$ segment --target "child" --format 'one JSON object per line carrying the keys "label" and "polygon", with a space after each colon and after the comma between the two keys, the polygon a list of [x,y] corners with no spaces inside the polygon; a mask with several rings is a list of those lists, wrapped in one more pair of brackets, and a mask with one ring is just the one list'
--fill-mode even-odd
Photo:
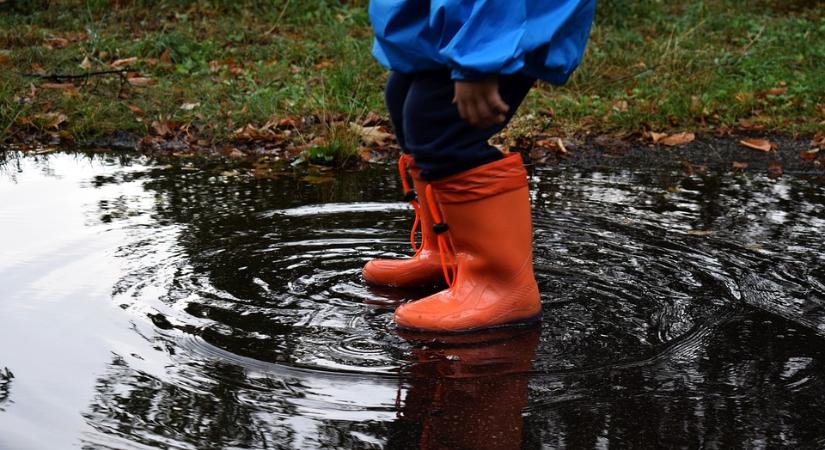
{"label": "child", "polygon": [[[433,285],[446,280],[447,289],[397,308],[394,318],[400,328],[433,332],[462,332],[535,321],[541,312],[540,297],[532,266],[532,228],[526,174],[519,154],[504,155],[487,141],[505,127],[537,78],[559,85],[565,83],[581,59],[595,11],[595,0],[371,0],[369,11],[375,34],[374,57],[392,71],[386,86],[386,103],[397,138],[404,152],[399,163],[406,198],[416,210],[416,223],[421,225],[422,242],[412,259],[369,261],[362,273],[367,283],[396,286]],[[413,177],[414,190],[408,189],[407,169]]]}

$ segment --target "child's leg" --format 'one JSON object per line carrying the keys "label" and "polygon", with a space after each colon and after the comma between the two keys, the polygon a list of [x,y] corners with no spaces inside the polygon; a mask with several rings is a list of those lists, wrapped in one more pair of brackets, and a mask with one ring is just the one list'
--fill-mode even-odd
{"label": "child's leg", "polygon": [[484,129],[478,129],[471,126],[460,117],[457,106],[452,103],[454,92],[454,85],[447,70],[411,74],[412,81],[407,92],[402,111],[403,133],[406,150],[412,153],[424,179],[431,180],[441,178],[485,164],[501,158],[501,152],[488,144],[488,140],[505,127],[533,85],[535,80],[520,74],[499,76],[499,89],[501,97],[510,107],[505,123]]}
{"label": "child's leg", "polygon": [[401,73],[393,71],[390,74],[385,87],[385,102],[398,143],[404,152],[408,153],[405,143],[403,131],[403,107],[413,80],[411,75]]}

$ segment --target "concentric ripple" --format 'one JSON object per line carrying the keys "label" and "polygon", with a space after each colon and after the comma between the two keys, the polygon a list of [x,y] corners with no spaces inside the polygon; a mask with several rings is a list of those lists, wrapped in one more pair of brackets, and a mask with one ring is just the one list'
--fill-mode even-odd
{"label": "concentric ripple", "polygon": [[[88,427],[81,444],[96,448],[320,448],[406,448],[422,446],[582,447],[654,445],[660,447],[813,447],[825,443],[825,349],[825,246],[821,238],[825,192],[822,180],[786,177],[775,180],[752,174],[711,173],[686,175],[669,169],[582,169],[566,167],[530,169],[535,267],[544,309],[540,327],[442,339],[398,333],[390,324],[395,305],[427,295],[428,291],[367,287],[360,270],[372,258],[400,258],[410,254],[411,210],[401,201],[395,174],[389,168],[338,174],[335,183],[311,184],[288,174],[272,179],[228,175],[224,167],[104,156],[90,163],[60,154],[27,163],[58,189],[91,200],[83,205],[87,226],[118,244],[103,252],[118,273],[109,304],[129,323],[128,338],[113,338],[103,373],[95,372],[94,397],[81,413]],[[88,238],[80,233],[69,242],[40,250],[52,266],[70,265]],[[0,410],[19,404],[16,392],[37,392],[20,377],[0,383]],[[10,264],[0,279],[20,291],[31,290],[24,265]],[[61,185],[47,169],[84,164],[82,183]],[[17,220],[37,220],[28,203],[7,210]],[[68,288],[62,298],[68,304],[84,296]],[[90,315],[88,329],[109,329]],[[26,304],[4,306],[19,313]],[[94,272],[83,281],[94,285]]]}

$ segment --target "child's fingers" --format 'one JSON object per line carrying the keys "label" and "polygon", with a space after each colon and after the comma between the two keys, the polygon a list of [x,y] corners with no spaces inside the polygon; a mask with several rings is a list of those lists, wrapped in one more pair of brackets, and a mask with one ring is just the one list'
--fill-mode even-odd
{"label": "child's fingers", "polygon": [[475,126],[478,117],[477,112],[473,103],[474,102],[464,101],[459,103],[459,112],[462,118],[471,125]]}
{"label": "child's fingers", "polygon": [[498,90],[495,90],[490,97],[490,101],[495,111],[503,115],[507,114],[510,108],[503,100],[499,94]]}

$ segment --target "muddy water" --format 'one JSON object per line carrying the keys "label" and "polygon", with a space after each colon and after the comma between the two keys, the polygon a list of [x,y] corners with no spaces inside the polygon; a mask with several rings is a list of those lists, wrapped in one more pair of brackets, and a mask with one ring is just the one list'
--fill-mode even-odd
{"label": "muddy water", "polygon": [[396,333],[390,326],[393,306],[427,292],[368,288],[360,280],[360,267],[371,257],[405,255],[410,212],[398,200],[396,177],[389,168],[339,175],[337,181],[284,174],[265,179],[234,175],[216,164],[186,166],[129,155],[50,154],[36,157],[7,154],[0,170],[0,448],[548,448],[668,447],[709,448],[815,448],[825,446],[825,250],[823,240],[825,185],[821,179],[722,173],[688,175],[664,169],[530,168],[534,211],[536,269],[544,306],[541,327],[429,343]]}

